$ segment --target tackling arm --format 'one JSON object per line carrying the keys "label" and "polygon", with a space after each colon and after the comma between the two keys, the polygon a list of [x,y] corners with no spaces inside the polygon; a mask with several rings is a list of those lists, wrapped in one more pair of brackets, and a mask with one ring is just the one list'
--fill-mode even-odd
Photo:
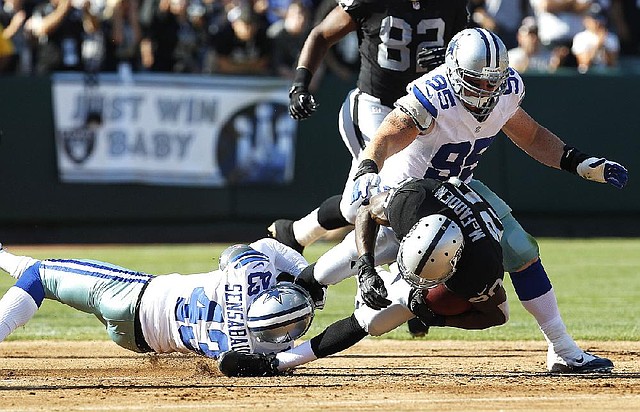
{"label": "tackling arm", "polygon": [[593,157],[581,152],[576,148],[567,145],[553,133],[539,124],[520,107],[506,123],[502,129],[511,140],[531,157],[548,166],[577,174],[585,179],[603,183],[608,183],[618,188],[624,187],[628,179],[628,170],[620,164],[600,157]]}
{"label": "tackling arm", "polygon": [[507,121],[502,130],[516,145],[530,156],[545,165],[553,168],[560,169],[560,161],[562,157],[565,144],[557,136],[547,129],[542,126],[520,107],[516,111],[514,115]]}

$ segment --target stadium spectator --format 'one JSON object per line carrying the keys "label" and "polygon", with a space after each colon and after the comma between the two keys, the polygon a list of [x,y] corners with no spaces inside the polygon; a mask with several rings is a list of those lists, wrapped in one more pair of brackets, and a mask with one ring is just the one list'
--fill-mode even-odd
{"label": "stadium spectator", "polygon": [[267,33],[272,45],[272,49],[271,62],[274,74],[287,79],[293,80],[295,73],[297,58],[308,33],[310,20],[309,13],[300,1],[297,0],[290,3],[284,18],[277,21],[269,26]]}
{"label": "stadium spectator", "polygon": [[141,58],[143,67],[153,71],[184,73],[201,73],[207,43],[206,32],[208,27],[204,18],[204,7],[197,7],[200,4],[191,4],[196,7],[190,7],[188,0],[161,0],[158,6],[158,12],[153,16],[141,42]]}
{"label": "stadium spectator", "polygon": [[0,11],[0,25],[2,28],[1,41],[3,45],[3,52],[2,73],[14,73],[18,72],[27,74],[31,72],[31,50],[24,32],[24,24],[27,18],[27,13],[22,7],[22,0],[8,0],[3,2]]}
{"label": "stadium spectator", "polygon": [[88,34],[92,34],[99,30],[99,21],[91,12],[91,3],[87,0],[75,4],[72,0],[49,0],[35,7],[32,15],[25,24],[25,28],[38,40],[38,44],[34,64],[36,74],[45,74],[54,71],[84,71],[84,62],[82,58],[82,48],[84,39]]}
{"label": "stadium spectator", "polygon": [[576,34],[584,29],[583,18],[594,2],[593,0],[530,0],[531,6],[537,21],[539,29],[539,37],[543,45],[553,52],[554,56],[558,56],[560,60],[559,65],[563,67],[576,67],[577,63],[575,57],[571,52],[571,47],[573,39]]}
{"label": "stadium spectator", "polygon": [[593,69],[612,68],[617,66],[618,58],[620,47],[618,37],[607,28],[607,18],[603,11],[598,8],[594,7],[584,18],[584,22],[585,30],[578,33],[574,37],[571,51],[576,57],[578,65],[578,72],[585,73]]}
{"label": "stadium spectator", "polygon": [[264,15],[256,13],[251,3],[245,0],[227,12],[227,21],[222,24],[218,32],[212,35],[210,39],[212,48],[215,52],[216,60],[215,72],[225,74],[252,75],[268,74],[270,67],[270,58],[272,51],[271,45],[266,33],[268,26]]}
{"label": "stadium spectator", "polygon": [[478,26],[494,32],[502,38],[508,49],[514,48],[518,45],[517,38],[517,34],[520,24],[524,17],[528,15],[529,11],[529,0],[470,0],[470,8],[472,21]]}
{"label": "stadium spectator", "polygon": [[543,47],[539,40],[538,33],[538,27],[534,17],[528,16],[523,19],[517,35],[518,47],[508,50],[509,62],[511,66],[519,72],[533,71],[538,72],[551,72],[555,70],[558,63],[558,59],[552,59],[552,55],[550,51]]}
{"label": "stadium spectator", "polygon": [[103,14],[102,27],[106,41],[105,42],[105,55],[102,70],[110,72],[121,70],[129,70],[133,71],[138,69],[140,56],[140,43],[142,36],[142,31],[139,16],[139,5],[138,0],[107,0],[106,6]]}
{"label": "stadium spectator", "polygon": [[[640,1],[636,0],[612,0],[610,11],[610,19],[613,24],[614,30],[619,37],[621,48],[621,56],[640,56]],[[636,64],[640,65],[637,61]]]}

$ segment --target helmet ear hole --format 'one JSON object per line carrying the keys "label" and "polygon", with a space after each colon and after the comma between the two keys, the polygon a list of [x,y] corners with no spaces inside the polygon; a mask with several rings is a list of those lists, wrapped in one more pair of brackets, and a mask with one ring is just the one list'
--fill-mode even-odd
{"label": "helmet ear hole", "polygon": [[259,342],[284,343],[291,342],[303,336],[311,325],[314,315],[314,305],[309,293],[303,288],[293,283],[287,282],[280,282],[275,286],[258,294],[247,311],[247,325],[251,333]]}

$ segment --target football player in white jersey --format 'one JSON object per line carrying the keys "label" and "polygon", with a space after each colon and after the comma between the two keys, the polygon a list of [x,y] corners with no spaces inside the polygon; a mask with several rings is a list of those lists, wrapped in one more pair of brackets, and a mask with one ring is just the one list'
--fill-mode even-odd
{"label": "football player in white jersey", "polygon": [[[618,188],[625,187],[629,172],[621,165],[603,158],[589,156],[568,145],[529,116],[520,106],[525,93],[524,83],[518,73],[509,67],[506,47],[496,35],[484,29],[465,29],[453,38],[447,48],[445,63],[407,86],[408,93],[397,101],[395,109],[388,115],[360,157],[360,166],[345,187],[342,201],[352,208],[350,219],[355,217],[357,207],[378,191],[395,186],[406,177],[446,179],[455,176],[466,182],[492,205],[505,228],[501,243],[505,270],[509,272],[516,292],[523,305],[535,318],[548,344],[547,369],[554,372],[596,372],[612,370],[612,361],[583,352],[567,332],[559,311],[552,285],[541,262],[537,243],[514,218],[508,205],[478,180],[473,179],[473,171],[482,155],[500,130],[529,155],[547,166],[568,171],[589,180],[610,184]],[[334,284],[356,272],[347,269],[350,259],[357,259],[353,237],[347,236],[344,247],[340,244],[325,254],[300,277],[309,287]],[[384,231],[379,232],[375,260],[381,264],[394,256],[394,240]]]}
{"label": "football player in white jersey", "polygon": [[[220,269],[205,273],[186,275],[174,274],[155,276],[92,260],[66,259],[37,260],[30,257],[14,255],[0,248],[0,267],[18,280],[0,300],[0,341],[32,318],[45,298],[56,300],[87,313],[92,313],[104,324],[111,339],[121,347],[137,352],[167,353],[171,352],[194,353],[215,359],[221,353],[231,349],[245,353],[268,353],[287,349],[306,331],[313,317],[313,305],[305,290],[289,282],[277,282],[285,277],[290,281],[308,264],[302,256],[292,249],[272,239],[262,239],[248,245],[237,245],[228,249],[221,260]],[[252,320],[251,311],[258,315]]]}

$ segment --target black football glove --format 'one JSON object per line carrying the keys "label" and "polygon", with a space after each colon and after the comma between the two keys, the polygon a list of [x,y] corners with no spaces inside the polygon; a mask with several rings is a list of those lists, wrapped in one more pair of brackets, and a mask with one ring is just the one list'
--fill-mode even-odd
{"label": "black football glove", "polygon": [[386,299],[387,292],[382,279],[375,270],[373,257],[369,252],[360,257],[353,267],[358,271],[357,276],[362,299],[366,305],[374,309],[379,310],[387,307],[391,304],[390,300]]}
{"label": "black football glove", "polygon": [[424,299],[423,290],[415,288],[413,288],[410,293],[409,298],[409,309],[425,326],[445,326],[445,316],[434,313],[428,306]]}
{"label": "black football glove", "polygon": [[289,96],[290,100],[289,105],[289,112],[291,117],[297,120],[301,120],[309,118],[317,109],[318,105],[315,101],[313,95],[309,92],[308,87],[312,77],[312,73],[307,69],[303,67],[296,68],[296,74],[291,88],[289,92]]}
{"label": "black football glove", "polygon": [[429,71],[430,71],[441,65],[445,63],[445,53],[446,49],[443,47],[437,47],[435,48],[424,48],[419,51],[417,55],[417,62],[418,66]]}
{"label": "black football glove", "polygon": [[290,100],[289,105],[289,112],[292,118],[299,120],[303,120],[308,118],[317,110],[318,104],[316,103],[314,98],[306,88],[301,86],[295,86],[290,89],[289,96]]}

